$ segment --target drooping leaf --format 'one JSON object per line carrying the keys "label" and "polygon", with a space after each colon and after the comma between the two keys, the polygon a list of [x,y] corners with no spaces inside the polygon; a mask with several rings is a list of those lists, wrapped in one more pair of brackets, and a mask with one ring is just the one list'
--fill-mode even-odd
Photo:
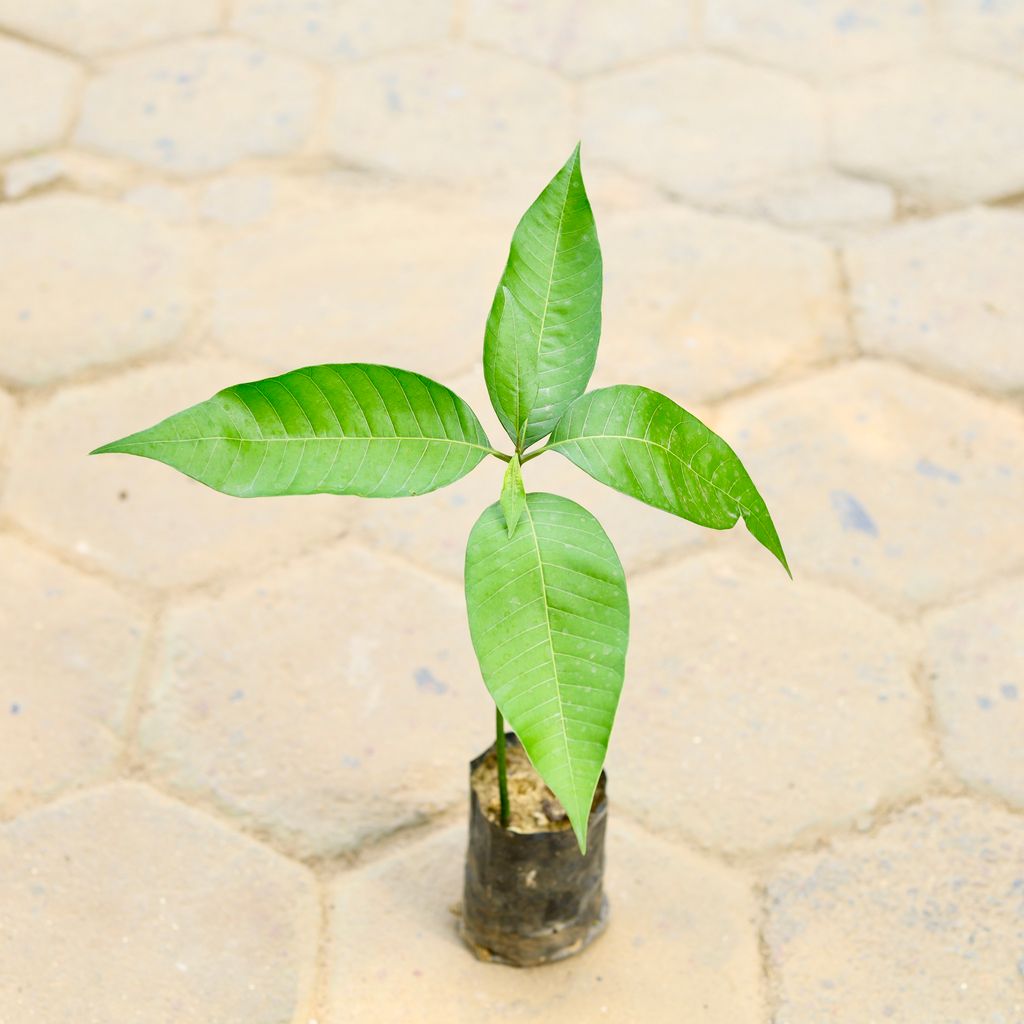
{"label": "drooping leaf", "polygon": [[[595,363],[601,324],[602,263],[595,222],[583,182],[578,145],[570,158],[527,211],[514,232],[508,259],[487,322],[484,346],[484,368],[488,391],[500,418],[505,401],[502,382],[517,380],[516,368],[511,366],[507,346],[501,343],[501,317],[505,306],[503,289],[507,287],[526,316],[526,328],[516,344],[535,351],[537,392],[527,404],[528,420],[522,439],[524,447],[548,435],[567,405],[584,392]],[[514,440],[518,438],[505,419],[501,420]]]}
{"label": "drooping leaf", "polygon": [[226,388],[206,401],[175,414],[152,427],[96,449],[94,454],[118,452],[159,460],[217,490],[240,497],[325,493],[389,497],[423,494],[456,481],[475,467],[491,450],[483,428],[469,406],[449,389],[417,373],[373,364],[350,363],[307,367],[271,378]]}
{"label": "drooping leaf", "polygon": [[592,391],[573,403],[556,426],[546,447],[561,453],[594,478],[648,504],[712,529],[729,529],[742,517],[749,532],[789,570],[782,545],[765,503],[742,464],[728,444],[694,416],[662,394],[640,386],[620,385]]}
{"label": "drooping leaf", "polygon": [[590,808],[604,759],[622,685],[628,636],[629,612],[624,573],[614,548],[597,520],[578,504],[554,494],[529,493],[518,529],[510,539],[499,504],[487,508],[472,530],[467,547],[465,583],[471,636],[486,685],[502,714],[519,737],[537,771],[564,806],[584,853]]}
{"label": "drooping leaf", "polygon": [[500,498],[500,502],[506,521],[509,538],[514,533],[525,506],[525,491],[518,454],[514,453],[507,467],[504,477]]}
{"label": "drooping leaf", "polygon": [[510,290],[502,285],[495,302],[500,304],[498,327],[491,344],[485,347],[485,358],[489,361],[486,374],[493,405],[501,423],[517,446],[522,444],[529,414],[535,402],[538,391],[537,365],[538,352],[526,314]]}

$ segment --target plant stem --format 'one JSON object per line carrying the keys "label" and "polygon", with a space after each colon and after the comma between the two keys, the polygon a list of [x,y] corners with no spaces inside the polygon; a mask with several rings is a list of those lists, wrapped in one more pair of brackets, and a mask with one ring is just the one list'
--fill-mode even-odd
{"label": "plant stem", "polygon": [[520,464],[522,465],[531,460],[543,454],[550,449],[550,446],[546,446],[524,455],[520,459]]}
{"label": "plant stem", "polygon": [[501,452],[494,449],[490,449],[489,453],[500,460],[507,463],[511,461],[512,456]]}
{"label": "plant stem", "polygon": [[503,829],[509,826],[510,814],[507,776],[506,745],[503,715],[496,706],[496,746],[500,808],[500,822]]}

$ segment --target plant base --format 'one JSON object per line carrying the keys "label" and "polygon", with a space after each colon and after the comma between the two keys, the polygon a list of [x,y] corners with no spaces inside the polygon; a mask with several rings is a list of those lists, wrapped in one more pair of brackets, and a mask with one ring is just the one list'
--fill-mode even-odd
{"label": "plant base", "polygon": [[[517,831],[502,828],[485,813],[472,782],[473,773],[492,755],[493,746],[470,764],[470,823],[460,935],[478,959],[516,966],[534,966],[563,959],[581,951],[603,932],[608,919],[608,904],[603,892],[604,855],[607,808],[604,773],[600,779],[589,821],[587,855],[580,854],[573,830]],[[510,748],[520,743],[513,733],[505,735]]]}

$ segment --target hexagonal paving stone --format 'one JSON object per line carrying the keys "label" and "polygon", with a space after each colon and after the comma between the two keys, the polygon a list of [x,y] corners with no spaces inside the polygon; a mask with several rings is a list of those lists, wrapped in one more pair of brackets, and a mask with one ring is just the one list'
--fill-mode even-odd
{"label": "hexagonal paving stone", "polygon": [[175,609],[166,619],[157,684],[142,729],[142,746],[157,773],[181,791],[207,796],[229,811],[268,830],[302,854],[331,855],[421,820],[464,795],[467,762],[493,739],[493,711],[470,647],[460,589],[357,547],[344,546],[295,563],[253,583],[235,587],[217,599],[195,599]]}
{"label": "hexagonal paving stone", "polygon": [[447,36],[453,19],[452,0],[417,0],[401,4],[398,10],[395,4],[383,5],[375,0],[308,0],[298,3],[294,0],[237,0],[231,25],[235,31],[261,40],[274,47],[324,61],[352,61],[402,48],[442,41]]}
{"label": "hexagonal paving stone", "polygon": [[516,56],[526,58],[571,75],[583,75],[608,69],[686,44],[691,38],[691,12],[688,4],[673,0],[639,0],[631,5],[628,17],[624,17],[621,5],[612,0],[593,0],[587,6],[585,17],[581,17],[579,8],[569,0],[543,4],[525,4],[516,0],[472,0],[467,15],[467,31],[469,38],[488,44]]}
{"label": "hexagonal paving stone", "polygon": [[62,49],[91,56],[194,33],[203,33],[216,28],[220,18],[220,3],[216,0],[131,0],[63,0],[57,3],[25,3],[20,0],[0,0],[0,25]]}
{"label": "hexagonal paving stone", "polygon": [[848,330],[835,254],[820,242],[784,233],[776,228],[661,206],[604,220],[601,229],[606,281],[600,364],[605,375],[624,382],[645,384],[667,393],[683,404],[717,398],[795,366],[807,365],[839,353],[846,347]]}
{"label": "hexagonal paving stone", "polygon": [[769,885],[770,911],[767,939],[781,995],[775,1018],[788,1024],[863,1024],[868,1021],[919,1024],[923,1021],[1015,1022],[1024,1016],[1024,990],[1021,985],[1021,851],[1024,847],[1024,821],[1000,811],[964,800],[939,799],[908,810],[873,836],[840,841],[832,849],[790,858]]}
{"label": "hexagonal paving stone", "polygon": [[1016,0],[938,0],[937,12],[940,31],[947,45],[964,53],[1024,70],[1024,7]]}
{"label": "hexagonal paving stone", "polygon": [[821,163],[823,151],[823,126],[819,99],[810,88],[781,75],[712,55],[670,57],[583,84],[584,151],[693,200],[722,200],[743,187],[797,172]]}
{"label": "hexagonal paving stone", "polygon": [[1024,325],[1024,292],[1019,285],[1024,262],[1024,214],[1007,210],[978,209],[899,227],[853,244],[846,253],[858,331],[864,348],[869,352],[896,356],[926,368],[934,368],[999,392],[1024,389],[1024,345],[1019,344]]}
{"label": "hexagonal paving stone", "polygon": [[808,571],[833,578],[893,607],[908,610],[933,603],[970,588],[1021,561],[1018,512],[1024,502],[1024,418],[1009,409],[895,366],[864,361],[733,403],[722,411],[716,428],[740,453],[773,513],[796,576]]}
{"label": "hexagonal paving stone", "polygon": [[756,0],[709,0],[705,13],[705,39],[712,45],[787,69],[820,77],[837,76],[893,62],[921,48],[930,38],[930,14],[926,0],[860,0],[854,5],[845,0],[767,5]]}
{"label": "hexagonal paving stone", "polygon": [[378,170],[432,179],[475,183],[492,175],[537,176],[542,185],[568,157],[572,141],[569,86],[553,73],[496,54],[449,46],[372,61],[341,70],[334,80],[330,145],[337,158]]}
{"label": "hexagonal paving stone", "polygon": [[760,1019],[763,1012],[755,924],[756,908],[747,880],[733,870],[648,836],[616,816],[614,801],[609,822],[607,891],[612,912],[607,932],[580,957],[527,971],[480,963],[461,945],[448,909],[461,895],[465,828],[452,828],[393,857],[339,877],[332,890],[332,933],[327,1004],[338,1019],[405,1024],[414,1005],[423,1021],[457,1020],[461,1024],[489,1024],[494,1021],[555,1020],[663,1021],[670,1007],[691,1008],[705,1024],[733,1024]]}
{"label": "hexagonal paving stone", "polygon": [[730,198],[729,209],[745,215],[769,220],[782,226],[800,229],[810,229],[827,236],[882,224],[893,220],[896,210],[895,196],[892,189],[880,183],[863,181],[824,171],[777,182],[768,191],[753,185],[747,193],[740,192]]}
{"label": "hexagonal paving stone", "polygon": [[[448,576],[461,585],[463,580],[466,544],[470,530],[483,510],[499,499],[505,465],[489,458],[469,475],[451,486],[414,499],[373,503],[359,518],[355,530],[367,543],[400,554],[404,558]],[[667,559],[708,542],[708,533],[690,523],[626,497],[591,479],[566,459],[551,452],[527,465],[523,471],[527,490],[560,493],[576,501],[596,515],[612,541],[627,572],[636,572],[662,563]],[[469,403],[483,423],[492,443],[500,450],[511,451],[513,447],[491,409],[480,366],[467,374],[444,382]],[[609,382],[606,372],[590,386],[596,387]]]}
{"label": "hexagonal paving stone", "polygon": [[993,199],[1024,189],[1024,120],[1017,115],[1024,102],[1024,83],[1009,75],[950,58],[937,58],[857,78],[837,90],[833,99],[833,154],[841,169],[883,180],[925,201],[942,205]]}
{"label": "hexagonal paving stone", "polygon": [[295,1019],[311,997],[319,915],[314,881],[305,869],[200,814],[138,785],[118,784],[54,805],[0,828],[0,890],[5,926],[0,932],[0,955],[7,984],[0,984],[0,1018],[13,1021],[174,1021],[183,1024],[274,1024]]}
{"label": "hexagonal paving stone", "polygon": [[1024,758],[1020,749],[1024,729],[1024,581],[1017,580],[1001,586],[967,603],[937,612],[926,621],[929,675],[935,698],[945,756],[955,771],[968,782],[996,791],[1024,808]]}
{"label": "hexagonal paving stone", "polygon": [[0,327],[8,341],[0,350],[0,376],[25,385],[45,384],[87,367],[116,362],[176,342],[186,328],[192,309],[189,236],[166,226],[161,219],[107,200],[68,195],[54,195],[0,208]]}
{"label": "hexagonal paving stone", "polygon": [[[73,62],[17,41],[0,38],[0,155],[0,159],[53,144],[60,140],[68,129],[82,72]],[[33,83],[30,89],[25,87],[27,81]]]}
{"label": "hexagonal paving stone", "polygon": [[479,356],[486,318],[515,222],[466,199],[458,201],[433,191],[402,190],[392,194],[375,189],[329,187],[315,190],[305,203],[283,198],[276,207],[278,215],[232,237],[219,253],[214,270],[213,335],[224,347],[285,369],[322,362],[368,361],[390,363],[443,380]]}
{"label": "hexagonal paving stone", "polygon": [[925,733],[925,712],[910,676],[914,647],[905,630],[854,598],[799,578],[793,583],[767,556],[716,556],[696,558],[632,585],[632,637],[626,683],[609,752],[614,793],[652,828],[694,837],[701,843],[733,851],[778,845],[857,818],[886,800],[914,792],[927,777],[932,762]]}
{"label": "hexagonal paving stone", "polygon": [[245,157],[282,155],[300,148],[311,128],[317,100],[317,84],[314,74],[301,63],[234,39],[197,39],[150,49],[115,60],[88,85],[76,134],[77,143],[143,163],[173,174],[186,175],[215,171]]}
{"label": "hexagonal paving stone", "polygon": [[147,628],[146,614],[104,585],[50,559],[11,537],[0,536],[0,647],[4,652],[4,669],[0,677],[0,808],[15,808],[32,799],[51,796],[66,786],[87,784],[110,770],[119,752],[125,719],[140,665],[142,644]]}
{"label": "hexagonal paving stone", "polygon": [[216,493],[158,463],[129,456],[86,457],[91,448],[157,422],[161,418],[211,396],[223,386],[267,375],[261,367],[225,361],[207,360],[170,367],[160,366],[128,373],[111,380],[64,391],[26,413],[11,449],[11,469],[4,495],[4,511],[30,531],[111,572],[154,585],[188,585],[233,568],[249,572],[284,559],[312,544],[344,533],[352,504],[324,495],[244,501]]}

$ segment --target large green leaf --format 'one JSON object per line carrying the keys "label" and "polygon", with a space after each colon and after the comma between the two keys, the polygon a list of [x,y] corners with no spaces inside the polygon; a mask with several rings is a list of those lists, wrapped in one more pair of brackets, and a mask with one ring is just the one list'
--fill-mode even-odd
{"label": "large green leaf", "polygon": [[729,529],[742,517],[749,532],[789,570],[782,545],[765,503],[733,449],[702,422],[662,394],[640,386],[619,385],[590,392],[573,403],[556,426],[546,447],[561,453],[594,478],[626,494],[698,524],[715,529]]}
{"label": "large green leaf", "polygon": [[150,428],[97,449],[95,453],[121,452],[158,460],[219,491],[242,497],[326,493],[389,497],[423,494],[451,483],[468,473],[492,450],[483,428],[469,406],[449,389],[419,374],[379,365],[351,363],[308,367],[279,376],[226,388],[207,401],[177,413]]}
{"label": "large green leaf", "polygon": [[589,813],[605,755],[623,680],[628,634],[629,612],[624,573],[614,548],[596,518],[576,503],[554,494],[530,493],[513,537],[508,536],[505,518],[498,503],[488,508],[473,527],[467,547],[465,581],[470,632],[486,685],[501,712],[517,734],[534,766],[565,808],[584,853]]}
{"label": "large green leaf", "polygon": [[[509,256],[487,322],[484,346],[484,374],[493,405],[512,439],[526,446],[548,435],[567,405],[584,392],[594,367],[601,328],[602,261],[595,223],[582,178],[578,147],[521,219],[512,240]],[[514,360],[502,328],[502,315],[506,305],[503,289],[509,289],[526,318],[525,329],[517,334],[517,346],[533,351]],[[524,381],[528,421],[524,431],[509,421],[507,383],[521,378],[523,367],[535,366],[536,382]]]}

